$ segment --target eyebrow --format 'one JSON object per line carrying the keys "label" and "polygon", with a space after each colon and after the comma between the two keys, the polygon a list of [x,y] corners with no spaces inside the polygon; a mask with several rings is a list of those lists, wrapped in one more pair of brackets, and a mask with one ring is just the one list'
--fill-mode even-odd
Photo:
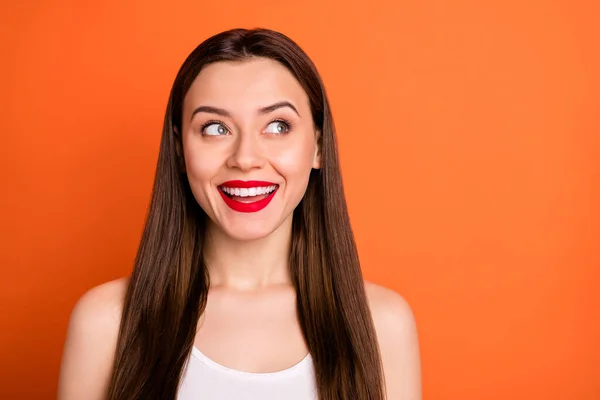
{"label": "eyebrow", "polygon": [[[262,115],[270,113],[278,109],[286,107],[292,109],[299,117],[300,115],[298,111],[295,106],[288,101],[281,101],[268,106],[258,109],[258,113]],[[198,106],[193,112],[190,118],[190,121],[196,113],[202,112],[216,114],[225,117],[231,117],[231,114],[227,110],[220,108],[209,106]]]}

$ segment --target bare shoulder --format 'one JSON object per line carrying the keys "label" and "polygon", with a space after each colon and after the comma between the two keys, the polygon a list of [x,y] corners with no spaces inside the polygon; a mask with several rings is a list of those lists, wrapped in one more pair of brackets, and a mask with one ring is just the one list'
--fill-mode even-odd
{"label": "bare shoulder", "polygon": [[365,289],[375,327],[382,359],[385,378],[387,395],[389,400],[421,400],[421,369],[417,328],[413,311],[407,301],[398,293],[388,288],[369,282],[365,281]]}
{"label": "bare shoulder", "polygon": [[128,281],[128,277],[107,282],[93,288],[86,292],[79,300],[75,306],[72,315],[72,321],[77,322],[81,317],[89,321],[87,322],[109,319],[116,317],[120,318],[124,297],[127,289]]}
{"label": "bare shoulder", "polygon": [[411,308],[407,301],[398,293],[391,289],[376,284],[371,282],[365,281],[365,289],[367,297],[374,320],[377,325],[387,333],[399,333],[407,328],[412,329],[415,324],[415,319]]}
{"label": "bare shoulder", "polygon": [[118,334],[123,304],[128,282],[128,278],[122,278],[116,280],[104,283],[89,290],[80,298],[74,307],[71,316],[69,324],[67,340],[74,338],[73,335],[83,336],[88,339],[98,338],[100,340],[106,340],[107,335],[112,336]]}
{"label": "bare shoulder", "polygon": [[128,283],[127,277],[102,284],[86,292],[78,301],[72,311],[63,352],[60,374],[58,399],[62,400],[79,399],[100,399],[104,397],[106,388],[112,367],[113,357],[118,335],[124,299]]}

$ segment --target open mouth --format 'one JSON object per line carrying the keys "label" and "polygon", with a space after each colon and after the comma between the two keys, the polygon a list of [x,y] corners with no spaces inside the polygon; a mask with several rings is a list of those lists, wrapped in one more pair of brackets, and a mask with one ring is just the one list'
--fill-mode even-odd
{"label": "open mouth", "polygon": [[218,187],[219,192],[227,206],[233,210],[239,212],[256,212],[265,208],[272,200],[279,188],[279,185],[271,182],[255,181],[228,181]]}
{"label": "open mouth", "polygon": [[229,198],[238,201],[247,202],[258,201],[266,197],[275,191],[280,185],[274,184],[267,186],[262,186],[246,188],[231,187],[223,186],[219,186],[219,190]]}

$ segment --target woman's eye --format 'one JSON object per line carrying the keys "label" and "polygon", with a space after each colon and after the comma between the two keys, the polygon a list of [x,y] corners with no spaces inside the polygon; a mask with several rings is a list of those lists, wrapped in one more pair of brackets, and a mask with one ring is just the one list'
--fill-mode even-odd
{"label": "woman's eye", "polygon": [[288,132],[290,128],[288,124],[282,121],[274,121],[267,126],[266,132],[268,133],[277,134],[281,134],[286,133]]}
{"label": "woman's eye", "polygon": [[208,125],[203,128],[203,133],[210,136],[215,136],[224,135],[228,133],[228,129],[223,125],[218,123],[213,123],[209,125]]}

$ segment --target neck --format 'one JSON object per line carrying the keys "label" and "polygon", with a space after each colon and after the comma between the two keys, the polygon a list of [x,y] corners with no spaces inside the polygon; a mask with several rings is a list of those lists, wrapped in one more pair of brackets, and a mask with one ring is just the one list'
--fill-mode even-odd
{"label": "neck", "polygon": [[246,291],[257,290],[274,285],[288,285],[292,283],[289,271],[289,257],[291,242],[291,217],[285,221],[276,230],[266,237],[250,240],[238,240],[231,237],[209,220],[207,228],[207,239],[204,251],[204,256],[210,277],[211,287],[220,287]]}

